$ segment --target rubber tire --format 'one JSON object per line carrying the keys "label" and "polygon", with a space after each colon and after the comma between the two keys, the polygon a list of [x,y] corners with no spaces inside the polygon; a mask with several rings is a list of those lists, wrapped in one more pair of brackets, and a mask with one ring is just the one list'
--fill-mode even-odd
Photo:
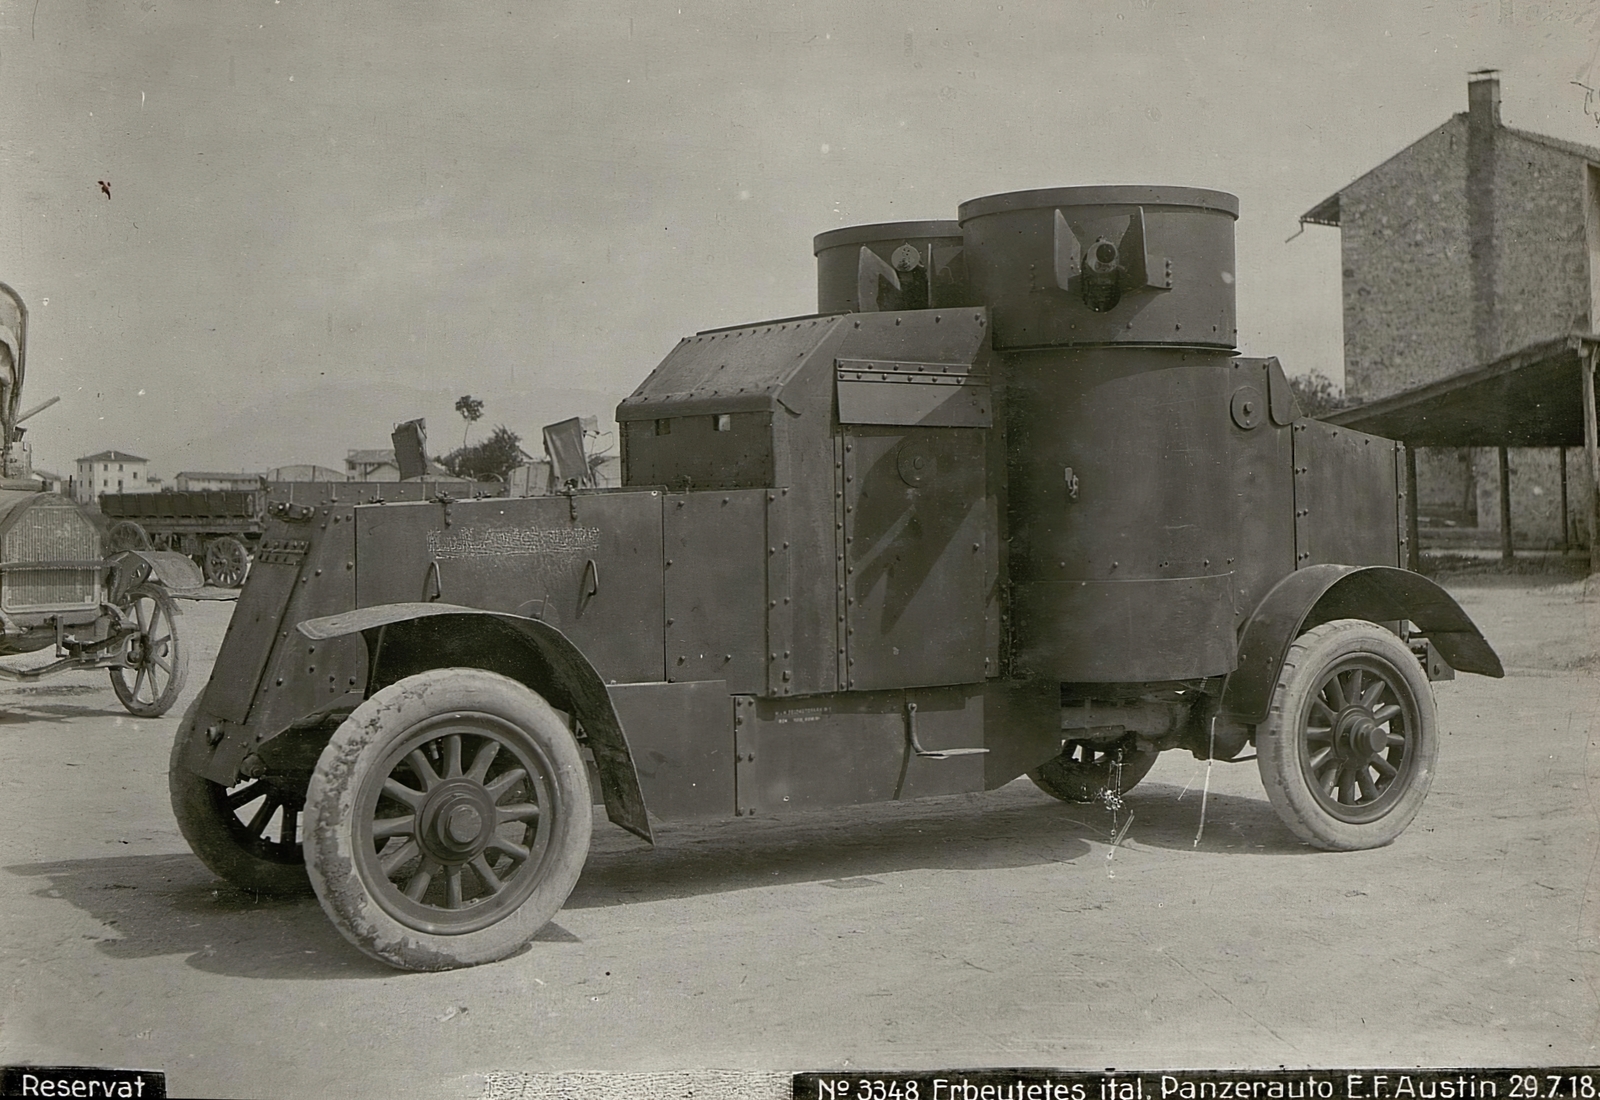
{"label": "rubber tire", "polygon": [[[1258,767],[1268,798],[1283,823],[1300,839],[1320,849],[1346,851],[1387,846],[1402,833],[1420,810],[1432,781],[1438,750],[1437,720],[1431,686],[1417,658],[1397,636],[1375,623],[1345,618],[1322,624],[1301,635],[1291,646],[1274,689],[1266,722],[1258,727],[1256,742]],[[1356,655],[1374,658],[1398,674],[1389,683],[1405,686],[1417,717],[1412,763],[1402,774],[1407,785],[1392,807],[1372,822],[1354,823],[1332,816],[1317,800],[1302,769],[1305,717],[1326,671],[1340,660]]]}
{"label": "rubber tire", "polygon": [[305,865],[302,847],[293,848],[293,859],[277,858],[242,834],[242,825],[230,827],[229,820],[238,821],[216,801],[227,788],[190,771],[183,762],[191,739],[198,734],[197,721],[200,699],[194,700],[179,725],[169,759],[169,797],[179,829],[195,855],[215,874],[241,889],[282,897],[304,897],[313,893]]}
{"label": "rubber tire", "polygon": [[160,693],[147,703],[136,698],[134,688],[125,677],[131,674],[137,681],[137,670],[121,667],[108,669],[113,690],[126,710],[137,717],[154,718],[164,715],[176,703],[184,688],[188,674],[189,658],[188,647],[182,640],[179,630],[181,611],[177,603],[161,584],[141,583],[128,592],[128,606],[142,598],[151,598],[155,612],[165,616],[170,630],[170,650],[174,666],[168,682]]}
{"label": "rubber tire", "polygon": [[[1061,755],[1027,772],[1029,779],[1043,791],[1062,801],[1075,804],[1095,804],[1101,801],[1101,793],[1110,789],[1111,770],[1109,766],[1071,761],[1067,758],[1071,749],[1070,745]],[[1128,793],[1149,773],[1159,756],[1158,752],[1133,750],[1125,753],[1121,777],[1121,791],[1112,792],[1119,796]]]}
{"label": "rubber tire", "polygon": [[[357,708],[335,733],[321,755],[307,793],[303,840],[310,879],[322,906],[342,934],[362,952],[399,969],[433,971],[493,962],[519,951],[559,911],[576,884],[588,854],[592,830],[592,806],[586,765],[565,723],[544,699],[515,679],[474,668],[444,668],[420,673],[385,687]],[[487,927],[456,934],[427,933],[402,922],[379,904],[356,863],[356,808],[364,785],[373,780],[389,745],[425,722],[452,711],[480,712],[511,723],[534,741],[551,765],[552,829],[540,880],[521,905]]]}

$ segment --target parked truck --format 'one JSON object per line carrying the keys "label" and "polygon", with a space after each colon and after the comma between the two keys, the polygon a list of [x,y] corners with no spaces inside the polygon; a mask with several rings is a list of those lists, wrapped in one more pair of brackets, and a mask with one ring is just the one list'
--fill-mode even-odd
{"label": "parked truck", "polygon": [[686,336],[619,408],[624,487],[532,498],[369,504],[274,504],[211,681],[178,727],[169,770],[173,810],[193,850],[218,874],[253,891],[314,892],[344,937],[397,968],[438,969],[496,960],[522,947],[560,908],[584,866],[596,794],[611,822],[649,841],[660,823],[985,791],[1027,776],[1052,797],[1116,807],[1164,750],[1233,761],[1253,747],[1269,800],[1294,835],[1322,849],[1365,849],[1393,842],[1422,807],[1441,742],[1430,683],[1462,671],[1501,676],[1498,657],[1449,594],[1406,568],[1400,446],[1302,417],[1280,363],[1236,351],[1233,196],[1192,187],[1074,187],[993,195],[962,204],[959,220],[853,226],[817,237],[818,313]]}

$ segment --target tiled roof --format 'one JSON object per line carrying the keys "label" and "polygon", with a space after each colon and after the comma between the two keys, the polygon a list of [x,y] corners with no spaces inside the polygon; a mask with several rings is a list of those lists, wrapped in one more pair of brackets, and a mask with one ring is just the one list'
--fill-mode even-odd
{"label": "tiled roof", "polygon": [[75,460],[79,462],[148,462],[146,458],[128,453],[115,450],[109,450]]}
{"label": "tiled roof", "polygon": [[[1407,146],[1349,183],[1302,215],[1299,220],[1319,225],[1338,226],[1340,218],[1340,195],[1353,185],[1381,168],[1436,132],[1438,128]],[[1502,125],[1499,132],[1581,158],[1600,165],[1600,148]],[[1468,116],[1463,112],[1456,114],[1439,128],[1455,124],[1465,124]]]}
{"label": "tiled roof", "polygon": [[1539,144],[1595,162],[1600,164],[1600,148],[1510,127],[1501,127],[1502,131],[1516,136],[1534,143]]}

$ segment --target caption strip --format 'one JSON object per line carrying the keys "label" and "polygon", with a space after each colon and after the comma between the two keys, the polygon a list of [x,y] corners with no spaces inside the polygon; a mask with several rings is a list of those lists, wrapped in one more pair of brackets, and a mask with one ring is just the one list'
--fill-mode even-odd
{"label": "caption strip", "polygon": [[76,1098],[84,1100],[167,1100],[165,1073],[157,1071],[70,1066],[0,1066],[0,1097]]}
{"label": "caption strip", "polygon": [[1589,1067],[1468,1069],[1408,1069],[1118,1072],[1090,1073],[1036,1069],[914,1072],[797,1073],[793,1079],[794,1100],[1600,1100],[1600,1068]]}

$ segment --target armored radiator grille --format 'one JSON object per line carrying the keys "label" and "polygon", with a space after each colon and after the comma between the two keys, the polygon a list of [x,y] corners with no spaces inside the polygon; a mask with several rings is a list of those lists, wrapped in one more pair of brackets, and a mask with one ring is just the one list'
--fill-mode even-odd
{"label": "armored radiator grille", "polygon": [[[0,573],[0,604],[8,613],[98,607],[100,570],[98,563],[101,557],[100,535],[93,524],[71,503],[62,498],[43,497],[36,503],[21,509],[4,536],[0,557],[5,567]],[[32,568],[29,563],[45,563],[62,562],[62,568]]]}

